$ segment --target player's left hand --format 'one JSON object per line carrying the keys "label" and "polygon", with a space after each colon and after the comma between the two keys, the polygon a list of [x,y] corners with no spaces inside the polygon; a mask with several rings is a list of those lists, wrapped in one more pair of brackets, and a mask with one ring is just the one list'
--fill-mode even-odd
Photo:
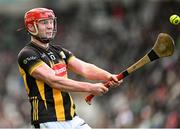
{"label": "player's left hand", "polygon": [[118,75],[114,75],[112,74],[109,78],[109,86],[111,87],[115,87],[120,86],[120,84],[124,81],[122,80],[118,80],[116,76]]}

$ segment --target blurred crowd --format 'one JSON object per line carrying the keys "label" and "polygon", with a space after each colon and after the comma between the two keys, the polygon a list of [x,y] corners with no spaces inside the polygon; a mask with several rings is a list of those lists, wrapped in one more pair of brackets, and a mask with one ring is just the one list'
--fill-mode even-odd
{"label": "blurred crowd", "polygon": [[[73,0],[69,1],[63,0],[58,8],[55,4],[48,4],[44,7],[52,8],[57,16],[58,28],[58,32],[53,43],[59,44],[72,52],[76,56],[88,62],[92,63],[113,73],[118,73],[125,69],[143,56],[153,46],[158,34],[161,32],[169,33],[175,40],[175,50],[174,55],[154,62],[139,70],[125,79],[122,86],[115,89],[111,89],[107,94],[101,97],[96,97],[93,102],[92,106],[87,106],[84,101],[82,94],[78,93],[73,94],[75,99],[78,114],[88,122],[92,127],[113,128],[163,128],[176,128],[180,127],[180,68],[180,25],[174,26],[169,23],[169,16],[176,13],[180,15],[179,8],[180,2],[171,0],[164,1],[162,0],[155,1],[151,0],[144,1],[144,0],[97,0]],[[25,30],[16,31],[23,26],[23,15],[11,16],[7,14],[0,14],[0,64],[0,127],[13,127],[17,128],[22,127],[30,127],[30,105],[25,90],[23,82],[18,72],[17,59],[17,55],[19,51],[30,39]],[[85,80],[79,76],[70,72],[70,78],[78,80]]]}

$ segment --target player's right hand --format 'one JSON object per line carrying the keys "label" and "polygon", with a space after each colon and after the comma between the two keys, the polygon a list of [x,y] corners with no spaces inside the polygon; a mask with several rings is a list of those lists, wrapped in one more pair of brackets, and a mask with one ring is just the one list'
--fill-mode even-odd
{"label": "player's right hand", "polygon": [[106,93],[106,91],[107,93],[109,89],[106,87],[105,86],[103,83],[96,83],[92,84],[92,85],[90,89],[90,93],[96,96],[100,96]]}

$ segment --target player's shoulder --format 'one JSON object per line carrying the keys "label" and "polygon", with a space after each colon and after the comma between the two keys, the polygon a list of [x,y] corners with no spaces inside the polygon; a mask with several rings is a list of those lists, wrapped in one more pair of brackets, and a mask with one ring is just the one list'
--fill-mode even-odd
{"label": "player's shoulder", "polygon": [[35,52],[35,51],[28,43],[25,47],[24,45],[24,49],[23,47],[18,54],[18,58],[21,56],[30,54],[34,54]]}

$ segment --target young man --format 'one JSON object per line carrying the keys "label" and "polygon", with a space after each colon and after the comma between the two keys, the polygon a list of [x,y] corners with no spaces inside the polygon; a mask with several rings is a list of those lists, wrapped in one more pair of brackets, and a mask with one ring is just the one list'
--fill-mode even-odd
{"label": "young man", "polygon": [[31,116],[32,124],[37,128],[48,128],[71,129],[91,129],[84,121],[76,115],[75,110],[75,106],[69,92],[85,92],[93,94],[98,96],[104,94],[109,90],[101,83],[93,83],[76,81],[68,78],[67,73],[67,69],[69,69],[76,73],[81,75],[86,78],[91,80],[110,81],[111,86],[117,86],[122,82],[117,80],[116,76],[104,70],[103,70],[92,64],[87,63],[81,60],[76,57],[69,51],[61,47],[50,44],[51,41],[53,40],[56,33],[56,18],[52,10],[44,8],[34,8],[25,13],[25,17],[24,17],[26,29],[31,36],[31,42],[24,47],[18,54],[18,60],[19,70],[23,78],[26,89],[31,105]]}

